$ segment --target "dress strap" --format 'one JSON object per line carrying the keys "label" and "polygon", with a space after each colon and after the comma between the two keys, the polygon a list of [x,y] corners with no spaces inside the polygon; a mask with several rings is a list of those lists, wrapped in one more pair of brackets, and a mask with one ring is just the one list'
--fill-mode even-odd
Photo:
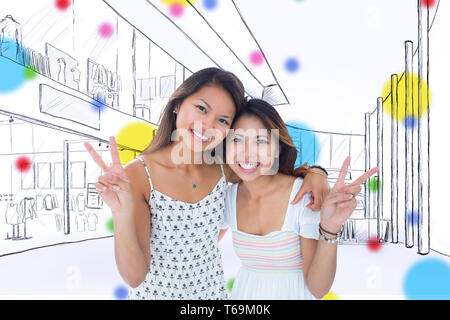
{"label": "dress strap", "polygon": [[145,162],[140,155],[139,155],[135,157],[141,161],[143,165],[149,180],[150,186],[152,190],[153,188],[152,183],[149,171],[148,172],[148,168]]}
{"label": "dress strap", "polygon": [[222,175],[226,181],[225,173],[224,172],[223,165],[224,164],[220,163],[220,167],[221,169]]}

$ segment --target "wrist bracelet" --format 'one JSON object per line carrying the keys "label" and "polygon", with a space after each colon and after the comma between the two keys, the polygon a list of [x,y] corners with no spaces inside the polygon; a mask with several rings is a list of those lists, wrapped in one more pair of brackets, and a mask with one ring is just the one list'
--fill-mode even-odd
{"label": "wrist bracelet", "polygon": [[339,241],[340,239],[340,235],[337,236],[337,237],[330,239],[326,237],[325,238],[324,232],[323,234],[320,228],[319,229],[319,235],[320,233],[319,239],[322,240],[326,241],[328,243],[335,243]]}
{"label": "wrist bracelet", "polygon": [[320,230],[328,234],[335,236],[339,236],[342,231],[342,227],[341,226],[341,231],[340,231],[337,233],[333,233],[326,230],[322,227],[320,223],[319,224],[319,230]]}

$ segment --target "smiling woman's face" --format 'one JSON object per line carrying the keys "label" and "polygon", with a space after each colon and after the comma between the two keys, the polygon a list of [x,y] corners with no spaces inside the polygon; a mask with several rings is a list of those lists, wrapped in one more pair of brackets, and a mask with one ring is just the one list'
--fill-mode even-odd
{"label": "smiling woman's face", "polygon": [[276,137],[270,130],[266,128],[261,120],[257,117],[253,115],[242,115],[235,123],[232,130],[227,138],[226,151],[226,155],[227,163],[234,172],[244,181],[251,181],[262,175],[273,174],[274,172],[272,171],[275,159],[278,154],[278,145]]}
{"label": "smiling woman's face", "polygon": [[178,108],[175,109],[177,114],[176,121],[176,126],[178,133],[182,135],[183,142],[188,148],[197,152],[202,152],[214,148],[223,141],[236,113],[236,109],[232,98],[228,92],[222,88],[217,86],[207,85],[185,99]]}

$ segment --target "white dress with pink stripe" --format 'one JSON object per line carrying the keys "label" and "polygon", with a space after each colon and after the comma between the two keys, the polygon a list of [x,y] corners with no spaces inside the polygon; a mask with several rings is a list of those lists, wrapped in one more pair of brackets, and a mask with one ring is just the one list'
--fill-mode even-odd
{"label": "white dress with pink stripe", "polygon": [[[257,299],[277,300],[282,299],[290,300],[297,299],[315,299],[309,291],[303,278],[300,236],[317,240],[319,236],[318,227],[320,220],[320,213],[312,211],[305,206],[309,203],[309,196],[305,195],[296,205],[289,204],[282,229],[262,236],[242,232],[237,229],[236,214],[236,195],[239,184],[234,184],[227,189],[226,199],[225,222],[231,228],[234,250],[241,261],[242,265],[235,279],[230,299],[246,299],[250,300]],[[291,193],[289,203],[294,199],[303,181],[301,178],[296,178]]]}

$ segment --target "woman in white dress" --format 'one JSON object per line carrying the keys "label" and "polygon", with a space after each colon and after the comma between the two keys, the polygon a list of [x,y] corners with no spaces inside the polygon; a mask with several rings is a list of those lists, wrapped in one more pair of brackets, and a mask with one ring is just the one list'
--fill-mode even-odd
{"label": "woman in white dress", "polygon": [[291,203],[303,183],[303,179],[294,175],[294,165],[297,155],[295,147],[283,121],[275,109],[263,100],[252,99],[241,111],[227,139],[226,150],[226,162],[243,182],[229,186],[226,196],[225,222],[231,227],[233,244],[236,253],[242,262],[242,266],[235,279],[230,299],[308,299],[321,298],[329,292],[335,276],[337,255],[337,237],[342,225],[356,207],[355,197],[361,189],[361,184],[379,169],[373,168],[350,184],[344,184],[350,157],[345,160],[336,183],[329,193],[325,194],[320,213],[307,208],[308,197],[304,197],[296,204]]}

